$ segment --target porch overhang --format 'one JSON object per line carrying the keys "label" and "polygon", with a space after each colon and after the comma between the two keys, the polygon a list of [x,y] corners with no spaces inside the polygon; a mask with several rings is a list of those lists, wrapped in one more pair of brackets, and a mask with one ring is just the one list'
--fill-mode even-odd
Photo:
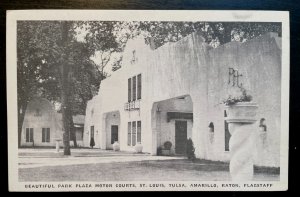
{"label": "porch overhang", "polygon": [[192,120],[193,122],[193,113],[179,112],[167,112],[167,122],[171,122],[169,121],[173,119],[177,119]]}

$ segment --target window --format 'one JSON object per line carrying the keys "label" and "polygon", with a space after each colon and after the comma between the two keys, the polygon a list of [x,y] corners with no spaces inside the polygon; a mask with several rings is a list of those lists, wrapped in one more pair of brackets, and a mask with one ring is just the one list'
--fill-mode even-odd
{"label": "window", "polygon": [[134,101],[138,99],[141,99],[142,83],[142,79],[141,74],[138,75],[128,79],[128,102]]}
{"label": "window", "polygon": [[33,128],[26,128],[26,142],[33,142]]}
{"label": "window", "polygon": [[128,146],[135,146],[137,142],[141,142],[141,121],[134,121],[132,122],[128,122]]}
{"label": "window", "polygon": [[118,125],[111,125],[111,144],[114,144],[114,142],[118,141]]}
{"label": "window", "polygon": [[267,120],[265,118],[261,118],[260,121],[259,126],[262,130],[262,131],[266,132],[267,130],[267,126],[265,122]]}
{"label": "window", "polygon": [[[225,134],[225,151],[229,151],[229,143],[231,135],[229,131],[228,124],[226,120],[224,120]],[[224,112],[224,117],[227,117],[227,114],[225,109]]]}
{"label": "window", "polygon": [[128,144],[127,142],[128,146],[131,146],[131,122],[128,122]]}
{"label": "window", "polygon": [[92,126],[90,127],[91,133],[91,138],[94,138],[94,126]]}
{"label": "window", "polygon": [[83,127],[75,127],[76,136],[76,140],[80,141],[83,140]]}
{"label": "window", "polygon": [[137,121],[137,142],[141,143],[141,121]]}
{"label": "window", "polygon": [[208,128],[209,126],[210,131],[213,132],[214,132],[214,123],[212,122],[210,122]]}
{"label": "window", "polygon": [[140,73],[137,77],[137,99],[141,99],[141,94],[142,84],[140,83],[142,83],[141,79],[141,75]]}
{"label": "window", "polygon": [[128,102],[132,101],[131,100],[131,78],[129,78],[128,81]]}
{"label": "window", "polygon": [[133,96],[132,100],[135,101],[136,99],[136,76],[135,76],[131,79],[133,80],[132,83],[133,88],[132,86],[133,95],[132,98]]}
{"label": "window", "polygon": [[136,123],[134,120],[132,123],[132,146],[135,146],[136,144]]}
{"label": "window", "polygon": [[50,142],[50,128],[42,128],[42,142]]}

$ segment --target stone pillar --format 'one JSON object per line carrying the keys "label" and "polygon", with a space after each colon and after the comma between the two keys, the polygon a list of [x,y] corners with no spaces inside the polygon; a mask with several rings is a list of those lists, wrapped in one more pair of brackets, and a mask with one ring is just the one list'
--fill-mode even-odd
{"label": "stone pillar", "polygon": [[158,126],[158,120],[159,114],[162,112],[157,112],[157,109],[158,103],[154,103],[151,111],[151,120],[152,142],[152,150],[151,155],[157,155],[158,138],[159,129]]}
{"label": "stone pillar", "polygon": [[253,167],[254,163],[253,152],[255,149],[254,139],[254,135],[255,129],[252,123],[238,123],[230,122],[229,125],[229,129],[231,136],[229,143],[230,153],[231,157],[230,162],[230,173],[233,181],[248,181],[252,180],[253,176]]}
{"label": "stone pillar", "polygon": [[226,119],[229,124],[229,131],[231,135],[229,145],[231,158],[230,161],[230,171],[231,177],[233,181],[251,181],[253,177],[254,154],[255,146],[255,130],[256,128],[254,124],[256,121],[256,113],[258,106],[254,103],[239,103],[231,106],[227,106],[227,113],[228,117]]}

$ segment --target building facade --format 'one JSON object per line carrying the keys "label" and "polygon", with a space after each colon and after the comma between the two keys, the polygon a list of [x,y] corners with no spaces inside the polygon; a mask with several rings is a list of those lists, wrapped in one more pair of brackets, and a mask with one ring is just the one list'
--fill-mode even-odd
{"label": "building facade", "polygon": [[[23,123],[22,127],[21,146],[24,147],[54,147],[57,139],[62,140],[62,133],[63,135],[62,126],[62,114],[56,112],[52,103],[45,98],[35,97],[28,104],[26,109]],[[74,127],[78,146],[83,146],[83,137],[84,119],[85,119],[83,115],[77,115],[73,117]],[[71,145],[73,144],[73,141],[70,141]]]}
{"label": "building facade", "polygon": [[[187,139],[191,138],[194,142],[196,157],[206,159],[225,161],[229,160],[229,144],[230,134],[225,120],[226,114],[222,101],[230,95],[235,95],[243,86],[253,97],[253,101],[258,103],[259,107],[258,115],[260,119],[264,118],[267,125],[267,154],[269,158],[265,158],[261,165],[272,166],[279,166],[280,134],[281,87],[281,38],[272,32],[243,43],[237,42],[231,42],[215,48],[209,47],[199,33],[194,33],[175,43],[168,43],[154,50],[149,47],[142,38],[137,38],[128,42],[124,51],[122,68],[116,71],[108,78],[102,81],[98,95],[88,102],[86,112],[83,139],[83,146],[89,146],[91,137],[95,139],[95,146],[102,149],[112,149],[112,144],[117,140],[120,144],[120,149],[124,151],[132,151],[136,143],[140,142],[143,146],[143,151],[156,155],[158,150],[167,140],[172,143],[171,151],[172,155],[181,155],[185,153]],[[257,136],[259,137],[259,121],[257,121]]]}

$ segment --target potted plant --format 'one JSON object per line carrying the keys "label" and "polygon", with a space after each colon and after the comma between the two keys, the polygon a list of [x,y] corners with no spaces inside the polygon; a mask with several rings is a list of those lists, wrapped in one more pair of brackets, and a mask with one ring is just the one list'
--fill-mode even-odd
{"label": "potted plant", "polygon": [[167,156],[171,155],[171,151],[172,143],[169,141],[165,141],[167,142],[164,142],[163,148],[161,153],[163,154],[161,155],[166,155]]}
{"label": "potted plant", "polygon": [[225,105],[227,115],[226,120],[228,123],[233,122],[241,122],[245,123],[247,122],[251,123],[256,121],[256,113],[258,106],[255,102],[251,102],[252,100],[252,96],[248,94],[247,93],[246,89],[242,88],[240,88],[241,92],[241,96],[236,97],[232,97],[230,96],[226,99],[222,101]]}
{"label": "potted plant", "polygon": [[115,151],[119,151],[120,149],[120,144],[117,142],[119,141],[115,141],[113,145],[113,150]]}
{"label": "potted plant", "polygon": [[136,142],[138,143],[134,146],[134,148],[137,154],[138,153],[142,153],[143,147],[141,143],[140,142]]}
{"label": "potted plant", "polygon": [[157,149],[157,155],[160,156],[162,155],[162,147],[160,145]]}

